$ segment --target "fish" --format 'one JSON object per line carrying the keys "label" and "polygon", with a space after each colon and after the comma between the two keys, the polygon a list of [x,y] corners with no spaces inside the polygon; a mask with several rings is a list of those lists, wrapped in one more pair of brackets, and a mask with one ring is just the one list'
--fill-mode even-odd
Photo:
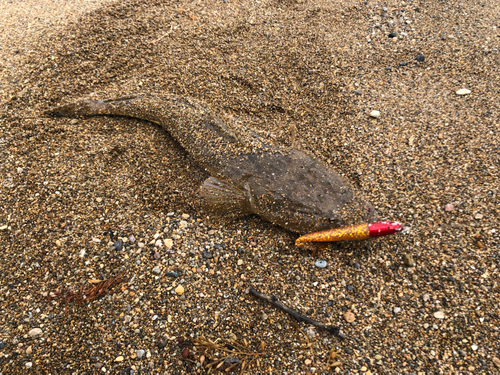
{"label": "fish", "polygon": [[403,227],[399,222],[385,221],[378,221],[380,222],[358,224],[311,233],[301,236],[295,241],[295,245],[299,247],[306,247],[307,244],[321,242],[331,242],[357,240],[361,240],[380,237],[395,234],[403,231]]}
{"label": "fish", "polygon": [[307,233],[367,221],[377,216],[374,207],[342,176],[334,170],[308,154],[295,148],[276,145],[257,135],[253,130],[226,114],[216,112],[203,101],[188,97],[180,97],[174,94],[163,93],[159,95],[145,94],[105,100],[79,100],[51,108],[43,112],[44,116],[59,117],[125,116],[155,123],[170,134],[208,173],[208,177],[200,186],[200,195],[211,209],[239,215],[255,214],[271,223],[296,233]]}

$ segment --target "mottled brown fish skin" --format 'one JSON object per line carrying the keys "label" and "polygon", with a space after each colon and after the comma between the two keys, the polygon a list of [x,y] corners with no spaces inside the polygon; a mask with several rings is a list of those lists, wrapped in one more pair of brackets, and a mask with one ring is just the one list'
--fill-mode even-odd
{"label": "mottled brown fish skin", "polygon": [[103,115],[124,116],[146,120],[157,124],[170,133],[214,178],[202,185],[202,194],[212,205],[224,210],[240,210],[242,214],[252,213],[289,230],[302,233],[370,221],[375,218],[375,210],[358,192],[354,191],[346,179],[317,160],[299,150],[291,148],[282,148],[266,144],[252,132],[243,127],[224,120],[202,102],[189,98],[180,98],[174,95],[165,94],[160,96],[141,96],[112,100],[84,100],[47,110],[44,115],[75,117]]}

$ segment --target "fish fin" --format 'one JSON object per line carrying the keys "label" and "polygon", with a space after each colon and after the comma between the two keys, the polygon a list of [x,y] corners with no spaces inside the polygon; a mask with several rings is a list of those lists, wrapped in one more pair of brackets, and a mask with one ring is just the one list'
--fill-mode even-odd
{"label": "fish fin", "polygon": [[205,201],[211,208],[224,211],[232,211],[233,215],[237,211],[242,215],[252,213],[251,204],[251,200],[248,188],[242,189],[227,181],[222,181],[210,176],[204,182],[201,187],[201,194]]}
{"label": "fish fin", "polygon": [[213,114],[209,120],[205,122],[205,126],[212,131],[217,133],[221,137],[226,139],[229,141],[242,144],[242,140],[238,137],[229,123],[220,117]]}

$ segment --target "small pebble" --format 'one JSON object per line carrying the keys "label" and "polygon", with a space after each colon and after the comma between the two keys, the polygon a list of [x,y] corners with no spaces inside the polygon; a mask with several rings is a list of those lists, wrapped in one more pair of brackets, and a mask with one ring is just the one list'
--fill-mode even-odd
{"label": "small pebble", "polygon": [[382,356],[378,354],[373,357],[377,360],[381,360],[382,358]]}
{"label": "small pebble", "polygon": [[476,214],[474,218],[477,220],[481,220],[484,216],[482,214],[478,213],[479,214]]}
{"label": "small pebble", "polygon": [[380,117],[380,112],[376,110],[374,110],[370,112],[370,116],[374,118],[376,118]]}
{"label": "small pebble", "polygon": [[397,37],[397,33],[393,32],[392,32],[388,34],[388,37],[391,38],[395,38]]}
{"label": "small pebble", "polygon": [[39,328],[35,328],[29,331],[29,335],[33,337],[38,335],[42,333],[42,330]]}
{"label": "small pebble", "polygon": [[419,62],[424,62],[425,58],[425,56],[423,55],[419,55],[414,59]]}
{"label": "small pebble", "polygon": [[132,244],[134,244],[136,239],[135,238],[133,235],[130,235],[128,238],[129,242]]}
{"label": "small pebble", "polygon": [[159,266],[155,266],[152,270],[152,272],[156,274],[160,274],[161,272],[161,270]]}
{"label": "small pebble", "polygon": [[430,297],[429,294],[424,294],[423,297],[423,301],[425,302],[429,301]]}
{"label": "small pebble", "polygon": [[124,358],[123,356],[120,356],[116,357],[114,361],[117,362],[121,362],[125,359]]}
{"label": "small pebble", "polygon": [[183,295],[185,291],[184,287],[181,285],[180,285],[175,288],[175,293],[178,295]]}
{"label": "small pebble", "polygon": [[4,349],[5,347],[5,343],[2,341],[0,341],[0,349]]}
{"label": "small pebble", "polygon": [[494,358],[492,359],[494,364],[499,368],[500,368],[500,358],[496,357],[492,357]]}
{"label": "small pebble", "polygon": [[319,268],[325,268],[327,264],[327,262],[323,260],[319,260],[315,262],[315,266]]}
{"label": "small pebble", "polygon": [[123,243],[120,239],[119,241],[116,241],[113,245],[113,246],[116,250],[117,251],[121,251],[123,247]]}
{"label": "small pebble", "polygon": [[137,359],[141,359],[144,356],[145,352],[144,350],[140,349],[136,351]]}
{"label": "small pebble", "polygon": [[457,91],[456,94],[462,96],[467,95],[471,93],[471,91],[467,89],[461,89]]}
{"label": "small pebble", "polygon": [[471,346],[472,350],[475,351],[478,349],[478,346],[474,344],[474,345]]}
{"label": "small pebble", "polygon": [[445,318],[445,314],[443,312],[439,311],[438,311],[433,314],[435,318],[439,319],[443,319]]}
{"label": "small pebble", "polygon": [[445,211],[449,212],[453,210],[454,209],[454,205],[452,204],[446,204],[445,207]]}
{"label": "small pebble", "polygon": [[399,307],[394,307],[393,310],[394,314],[397,314],[401,312],[401,308]]}
{"label": "small pebble", "polygon": [[163,240],[165,248],[168,250],[172,249],[173,245],[173,240],[170,238]]}
{"label": "small pebble", "polygon": [[159,239],[155,241],[155,247],[160,247],[162,245],[162,241],[163,240]]}
{"label": "small pebble", "polygon": [[179,273],[175,272],[168,272],[164,274],[166,275],[164,276],[175,278],[179,277]]}
{"label": "small pebble", "polygon": [[411,255],[409,254],[404,254],[403,258],[403,262],[406,267],[413,267],[414,265],[414,261]]}
{"label": "small pebble", "polygon": [[347,322],[351,323],[354,322],[355,318],[354,314],[350,311],[348,311],[344,313],[344,318]]}
{"label": "small pebble", "polygon": [[28,369],[32,368],[32,362],[26,362],[25,365],[27,369],[28,367]]}

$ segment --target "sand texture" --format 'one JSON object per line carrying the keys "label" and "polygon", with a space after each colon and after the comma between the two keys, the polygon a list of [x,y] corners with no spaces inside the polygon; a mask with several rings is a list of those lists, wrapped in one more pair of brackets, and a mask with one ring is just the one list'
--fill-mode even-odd
{"label": "sand texture", "polygon": [[[0,1],[0,6],[0,311],[0,373],[121,373],[125,374],[242,373],[304,374],[311,373],[499,373],[500,155],[500,1],[354,1],[244,0]],[[407,233],[370,241],[333,244],[313,257],[311,251],[293,246],[297,235],[254,216],[234,218],[230,213],[208,211],[200,202],[199,187],[209,175],[169,134],[150,122],[115,117],[51,118],[40,115],[47,108],[85,98],[102,99],[163,92],[193,98],[251,130],[266,142],[307,152],[342,175],[377,208],[379,219],[397,220],[407,227]],[[301,322],[248,293],[249,287],[277,299],[285,305],[323,324],[340,327],[344,340]]]}

